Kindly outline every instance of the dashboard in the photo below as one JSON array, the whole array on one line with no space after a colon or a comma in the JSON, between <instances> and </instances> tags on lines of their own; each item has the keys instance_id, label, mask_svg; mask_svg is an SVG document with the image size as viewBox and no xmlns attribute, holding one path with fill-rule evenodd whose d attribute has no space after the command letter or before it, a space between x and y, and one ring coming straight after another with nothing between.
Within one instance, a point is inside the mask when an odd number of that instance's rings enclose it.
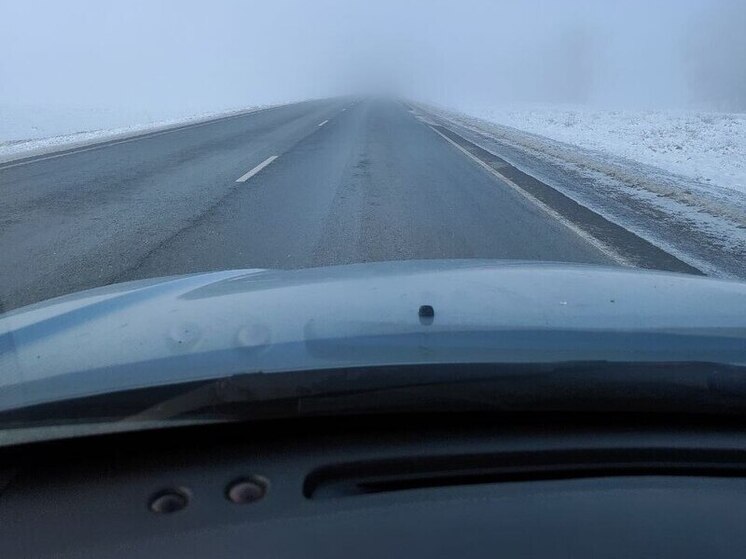
<instances>
[{"instance_id":1,"label":"dashboard","mask_svg":"<svg viewBox=\"0 0 746 559\"><path fill-rule=\"evenodd\" d=\"M395 415L250 422L164 429L17 446L0 450L0 556L5 557L487 557L743 557L746 546L746 434L740 421L711 418L581 415L403 415Z\"/></svg>"}]
</instances>

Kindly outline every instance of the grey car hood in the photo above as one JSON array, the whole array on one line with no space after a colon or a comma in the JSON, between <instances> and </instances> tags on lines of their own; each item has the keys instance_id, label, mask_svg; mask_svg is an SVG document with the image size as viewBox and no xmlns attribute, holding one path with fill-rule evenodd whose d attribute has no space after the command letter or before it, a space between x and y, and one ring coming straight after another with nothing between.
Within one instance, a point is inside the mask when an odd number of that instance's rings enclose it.
<instances>
[{"instance_id":1,"label":"grey car hood","mask_svg":"<svg viewBox=\"0 0 746 559\"><path fill-rule=\"evenodd\" d=\"M589 361L701 361L746 364L746 283L620 268L483 261L408 261L288 271L264 270L234 270L119 284L31 305L0 317L0 410L53 400L240 373L292 371L395 364ZM432 320L418 316L420 305L431 305L435 312Z\"/></svg>"}]
</instances>

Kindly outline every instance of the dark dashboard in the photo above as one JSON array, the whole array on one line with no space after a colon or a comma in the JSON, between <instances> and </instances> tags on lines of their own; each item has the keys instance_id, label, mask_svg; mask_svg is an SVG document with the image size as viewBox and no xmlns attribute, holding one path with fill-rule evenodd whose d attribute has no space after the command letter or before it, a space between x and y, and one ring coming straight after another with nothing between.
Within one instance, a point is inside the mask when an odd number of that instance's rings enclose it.
<instances>
[{"instance_id":1,"label":"dark dashboard","mask_svg":"<svg viewBox=\"0 0 746 559\"><path fill-rule=\"evenodd\" d=\"M743 557L746 552L746 435L741 420L705 417L587 414L465 414L397 415L264 421L183 427L16 446L0 450L0 556L5 557L488 557Z\"/></svg>"}]
</instances>

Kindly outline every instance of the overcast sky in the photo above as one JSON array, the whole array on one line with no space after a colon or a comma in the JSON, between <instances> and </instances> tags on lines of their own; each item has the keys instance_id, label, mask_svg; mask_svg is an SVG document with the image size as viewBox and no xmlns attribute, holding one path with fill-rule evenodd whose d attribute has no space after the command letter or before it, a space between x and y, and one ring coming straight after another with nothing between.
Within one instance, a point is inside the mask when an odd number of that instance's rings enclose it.
<instances>
[{"instance_id":1,"label":"overcast sky","mask_svg":"<svg viewBox=\"0 0 746 559\"><path fill-rule=\"evenodd\" d=\"M746 40L746 0L454 0L291 0L129 1L73 0L58 1L0 0L0 103L46 104L159 109L163 107L205 110L332 95L352 91L386 91L443 103L571 102L622 107L676 107L707 104L746 110Z\"/></svg>"}]
</instances>

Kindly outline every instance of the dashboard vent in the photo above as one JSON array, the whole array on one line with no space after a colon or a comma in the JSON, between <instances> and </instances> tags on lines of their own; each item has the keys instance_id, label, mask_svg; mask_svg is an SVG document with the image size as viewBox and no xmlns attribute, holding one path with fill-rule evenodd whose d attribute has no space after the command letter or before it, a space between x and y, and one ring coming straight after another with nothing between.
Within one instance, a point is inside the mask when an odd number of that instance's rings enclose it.
<instances>
[{"instance_id":1,"label":"dashboard vent","mask_svg":"<svg viewBox=\"0 0 746 559\"><path fill-rule=\"evenodd\" d=\"M304 496L310 499L325 499L431 488L525 481L553 480L604 477L654 475L679 476L746 477L746 453L739 451L713 451L698 449L643 449L597 450L589 450L444 456L414 457L348 463L324 466L315 470L307 476L304 485Z\"/></svg>"}]
</instances>

